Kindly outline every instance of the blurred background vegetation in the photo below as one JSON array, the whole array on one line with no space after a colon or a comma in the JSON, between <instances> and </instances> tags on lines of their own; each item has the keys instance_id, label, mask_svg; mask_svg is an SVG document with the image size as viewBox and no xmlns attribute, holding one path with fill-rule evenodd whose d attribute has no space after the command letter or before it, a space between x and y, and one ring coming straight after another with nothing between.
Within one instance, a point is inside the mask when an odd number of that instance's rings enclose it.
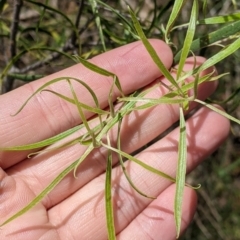
<instances>
[{"instance_id":1,"label":"blurred background vegetation","mask_svg":"<svg viewBox=\"0 0 240 240\"><path fill-rule=\"evenodd\" d=\"M88 58L108 50L136 40L125 0L106 1L102 3L91 0L35 0L0 0L0 72L3 83L0 92L5 93L23 84L67 67L74 64L73 54ZM198 208L193 222L181 239L186 240L194 239L198 240L213 239L236 240L240 238L240 128L237 124L232 124L232 131L223 146L210 157L189 176L189 182L202 183L202 188L198 190L199 202ZM240 120L240 50L216 66L219 73L230 72L220 80L218 90L209 101L219 102L227 111ZM132 0L128 2L137 14L146 35L150 38L163 39L163 30L169 17L174 0ZM199 1L202 6L206 3L206 7L202 7L199 13L199 19L221 15L225 15L240 11L240 1L228 0L216 0L214 1ZM182 46L186 31L185 27L183 26L171 32L172 48L175 54ZM187 1L178 21L175 25L180 25L188 22L190 9L192 1ZM197 37L212 32L221 26L217 25L202 25L198 27ZM196 55L211 56L222 48L215 45L195 53ZM218 44L225 44L224 41Z\"/></svg>"}]
</instances>

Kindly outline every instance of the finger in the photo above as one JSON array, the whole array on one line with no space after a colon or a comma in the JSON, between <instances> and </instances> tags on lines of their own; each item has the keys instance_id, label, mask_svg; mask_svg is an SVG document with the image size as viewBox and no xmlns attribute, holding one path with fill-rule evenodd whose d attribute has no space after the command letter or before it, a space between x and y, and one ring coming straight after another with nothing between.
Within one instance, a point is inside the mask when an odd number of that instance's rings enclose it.
<instances>
[{"instance_id":1,"label":"finger","mask_svg":"<svg viewBox=\"0 0 240 240\"><path fill-rule=\"evenodd\" d=\"M103 174L89 183L62 202L49 210L49 218L52 223L59 228L59 233L64 235L68 226L75 226L71 228L71 234L77 238L80 226L82 239L89 239L90 235L94 239L105 239L107 238L105 217L104 202L104 187L105 175ZM188 120L186 126L188 139L187 173L194 168L220 145L226 137L229 131L229 121L220 115L205 108L202 108ZM140 195L132 189L119 167L113 169L112 177L114 209L115 218L116 232L119 233L128 226L130 222L150 204L151 200ZM178 149L179 128L177 128L168 135L136 156L143 162L174 177L176 173ZM153 174L132 162L126 161L126 169L135 185L143 192L150 196L159 196L171 183L165 179Z\"/></svg>"},{"instance_id":2,"label":"finger","mask_svg":"<svg viewBox=\"0 0 240 240\"><path fill-rule=\"evenodd\" d=\"M121 232L118 234L117 239L122 240L129 240L133 239L144 240L157 240L161 239L168 240L175 240L177 235L173 208L174 210L174 200L176 184L172 184L161 193L158 198L154 200ZM181 230L181 234L185 230L192 220L194 215L197 203L197 196L194 190L189 188L185 187L183 199L182 211Z\"/></svg>"},{"instance_id":3,"label":"finger","mask_svg":"<svg viewBox=\"0 0 240 240\"><path fill-rule=\"evenodd\" d=\"M129 153L133 152L145 145L164 131L170 127L173 123L179 119L179 111L177 105L158 104L156 107L142 111L134 112L125 118L123 121L121 133L121 142L122 150ZM56 176L73 162L82 156L87 149L78 144L77 144L68 148L38 155L30 160L28 159L15 167L8 171L8 173L27 181L29 187L37 194L51 182ZM47 208L49 208L58 203L67 197L90 181L95 177L105 171L106 167L106 162L107 150L104 148L97 148L85 159L78 169L77 176L81 181L76 181L72 173L69 174L51 194L46 198L44 203ZM215 89L217 85L213 82L200 85L198 95L203 99L209 96ZM165 93L167 89L163 88L157 88L149 93L149 97L157 98ZM196 60L190 59L185 66L185 70L192 69L195 61ZM110 133L114 137L110 140L114 146L114 144L117 128ZM200 64L205 60L202 58L198 58L198 64ZM118 160L115 156L113 160L115 164Z\"/></svg>"},{"instance_id":4,"label":"finger","mask_svg":"<svg viewBox=\"0 0 240 240\"><path fill-rule=\"evenodd\" d=\"M158 104L156 107L142 111L134 112L124 119L121 130L121 142L122 150L129 153L133 152L145 145L158 136L172 125L176 121L179 119L179 110L177 105ZM38 155L30 160L28 159L20 164L11 169L8 173L24 180L36 195L44 188L62 171L69 166L71 162L75 161L83 155L86 150L87 149L77 144L68 148ZM85 159L78 169L77 176L81 181L76 181L71 172L59 185L59 186L54 189L45 200L45 206L48 208L58 203L86 184L87 183L106 170L106 162L107 150L104 148L97 148ZM203 99L210 95L215 90L216 84L213 82L200 85L198 94L199 98ZM149 93L149 97L157 98L167 92L165 88L157 88ZM185 70L192 69L195 61L194 59L190 59L185 66ZM115 138L117 129L112 131L112 144L114 145ZM205 60L202 58L198 58L198 64L200 64ZM116 156L112 161L117 162Z\"/></svg>"},{"instance_id":5,"label":"finger","mask_svg":"<svg viewBox=\"0 0 240 240\"><path fill-rule=\"evenodd\" d=\"M0 235L0 240L7 240L14 239L12 240L25 239L40 239L49 228L48 216L45 207L41 204L39 204L25 214L20 218L18 218L4 226L1 226ZM1 195L0 202L1 209L0 214L0 225L8 218L14 214L20 209L24 207L27 203L33 199L34 195L25 182L20 180L17 181L13 178L9 176L0 168ZM51 239L58 239L56 238L48 238Z\"/></svg>"},{"instance_id":6,"label":"finger","mask_svg":"<svg viewBox=\"0 0 240 240\"><path fill-rule=\"evenodd\" d=\"M79 124L80 120L77 108L73 105L66 104L65 101L49 93L45 92L34 97L25 108L17 115L12 118L11 114L14 114L29 96L45 83L59 77L75 77L81 79L90 86L97 96L101 107L104 108L108 105L107 101L111 85L113 80L111 78L102 76L87 69L79 63L69 68L17 89L0 97L0 133L1 137L0 142L0 147L9 146L22 145L39 141L47 138ZM161 75L161 74L149 55L141 42L137 42L109 51L90 60L95 64L114 73L119 77L124 93L128 94L148 84ZM172 54L170 49L164 42L157 40L150 40L153 46L160 55L164 64L169 68L172 63ZM26 153L0 153L0 162L4 168L11 166L21 159L26 156ZM93 99L83 86L74 84L75 90L79 96L80 101L88 105L94 106ZM66 81L53 84L50 89L62 94L67 95L72 97ZM92 113L86 113L88 118ZM4 157L8 161L3 162ZM118 94L116 90L115 99Z\"/></svg>"}]
</instances>

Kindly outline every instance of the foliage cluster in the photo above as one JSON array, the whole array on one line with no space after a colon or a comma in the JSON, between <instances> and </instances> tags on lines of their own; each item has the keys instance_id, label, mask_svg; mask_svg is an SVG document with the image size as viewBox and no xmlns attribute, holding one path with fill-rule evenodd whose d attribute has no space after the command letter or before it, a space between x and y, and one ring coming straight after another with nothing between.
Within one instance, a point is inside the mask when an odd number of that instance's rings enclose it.
<instances>
[{"instance_id":1,"label":"foliage cluster","mask_svg":"<svg viewBox=\"0 0 240 240\"><path fill-rule=\"evenodd\" d=\"M63 68L77 61L101 75L112 77L113 81L112 87L108 98L110 111L101 110L95 93L84 83L84 79L62 78L54 79L42 86L31 96L26 96L27 100L22 106L17 113L21 111L32 97L42 91L48 91L68 102L76 105L83 124L42 142L12 147L1 150L10 151L16 151L41 148L48 146L72 134L81 128L86 128L86 133L63 146L79 143L88 146L82 157L74 162L52 181L49 186L26 207L4 222L3 225L23 214L40 201L71 171L75 172L78 166L95 147L106 147L109 151L106 170L106 182L105 197L109 239L115 239L113 211L111 200L111 185L112 153L117 152L123 172L131 185L137 192L145 197L149 197L134 185L124 167L125 158L135 162L150 171L175 182L177 186L175 198L175 220L178 234L181 226L181 210L183 191L185 183L187 145L184 113L188 108L190 102L194 101L206 106L230 119L234 122L233 131L239 130L239 108L240 72L238 64L239 60L240 35L240 20L239 3L232 1L218 1L214 3L205 0L181 1L141 1L128 3L133 6L128 8L124 1L106 2L95 0L70 2L66 1L57 2L53 1L15 0L12 7L7 1L1 1L0 6L1 15L0 30L2 46L8 46L3 49L7 58L7 62L2 56L0 60L2 93L12 89L17 79L24 82L32 81L49 73L49 68L56 69ZM152 107L157 104L179 104L180 122L179 154L176 179L145 164L133 156L122 151L119 136L117 149L113 147L108 136L109 131L116 124L120 132L122 119L131 112ZM145 97L147 91L138 91L129 96L124 96L121 89L121 83L115 74L90 63L86 59L105 51L131 42L139 39L142 41L153 60L163 74L170 82L169 93L158 99L149 99ZM160 38L167 42L173 49L175 63L179 64L177 69L167 70L147 39L151 37ZM218 92L215 97L204 102L198 100L196 94L199 83L213 81L224 78L220 83L220 87L231 83L226 97L222 87ZM199 210L195 223L199 228L202 236L211 239L211 228L215 229L217 234L213 238L227 239L230 230L223 231L218 225L214 224L219 215L215 213L206 220L211 223L209 231L198 215L205 212L200 205ZM71 82L76 82L85 87L92 97L97 106L91 107L79 101ZM183 68L186 58L191 55L203 55L209 58L206 62L188 72L183 72ZM215 65L220 65L227 57L230 66L216 77L211 73L203 77L199 76L201 71ZM73 98L51 91L46 88L59 81L67 81ZM229 173L239 166L239 159L235 162L229 164L228 168L223 171L219 169L217 173L220 179L226 179ZM99 124L91 129L89 122L85 117L84 110L93 112L99 120ZM114 86L123 94L117 101L123 105L115 112L114 103L111 96ZM227 114L212 106L210 102L220 102L229 110ZM195 82L187 84L183 81L190 75L195 76ZM188 232L185 239L197 239L196 232ZM208 198L209 208L214 212L212 201ZM200 190L202 198L206 200L205 190ZM176 78L171 77L171 71L176 71ZM188 90L193 90L194 94L188 97ZM60 9L52 3L63 5ZM107 143L102 141L103 137L107 137ZM232 71L228 76L225 71ZM232 236L237 236L237 229Z\"/></svg>"}]
</instances>

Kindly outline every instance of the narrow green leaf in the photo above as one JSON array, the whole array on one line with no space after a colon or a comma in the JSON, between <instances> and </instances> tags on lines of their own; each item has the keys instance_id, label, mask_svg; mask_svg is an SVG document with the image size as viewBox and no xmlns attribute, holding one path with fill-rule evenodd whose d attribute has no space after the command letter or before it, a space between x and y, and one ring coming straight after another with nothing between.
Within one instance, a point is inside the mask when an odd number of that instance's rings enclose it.
<instances>
[{"instance_id":1,"label":"narrow green leaf","mask_svg":"<svg viewBox=\"0 0 240 240\"><path fill-rule=\"evenodd\" d=\"M155 50L147 39L133 11L129 8L129 11L131 15L134 26L137 32L145 47L152 59L160 70L163 75L169 80L172 85L176 87L179 91L181 94L181 90L180 88L173 77L169 71L165 66L157 54Z\"/></svg>"},{"instance_id":2,"label":"narrow green leaf","mask_svg":"<svg viewBox=\"0 0 240 240\"><path fill-rule=\"evenodd\" d=\"M240 38L239 38L233 42L213 56L207 59L199 68L199 72L200 72L213 66L217 63L229 56L235 52L240 48Z\"/></svg>"},{"instance_id":3,"label":"narrow green leaf","mask_svg":"<svg viewBox=\"0 0 240 240\"><path fill-rule=\"evenodd\" d=\"M198 99L195 99L194 101L199 103L218 113L223 116L232 121L235 122L240 125L240 120L235 118L235 117L232 116L223 111L216 107L210 104L206 103L205 102Z\"/></svg>"},{"instance_id":4,"label":"narrow green leaf","mask_svg":"<svg viewBox=\"0 0 240 240\"><path fill-rule=\"evenodd\" d=\"M184 98L178 98L179 94L177 90L168 93L158 99L153 99L143 98L145 94L146 94L150 91L146 91L142 92L135 96L131 97L118 98L119 102L124 101L131 103L144 102L148 102L139 106L135 106L135 104L128 108L129 113L130 112L136 110L140 110L156 106L154 105L163 104L182 104L186 101L192 101L196 98L196 94L190 97ZM204 82L211 81L215 81L222 77L226 75L225 73L213 77L214 71L206 75L200 77L198 74L197 78L198 77L197 83L200 84ZM191 90L195 88L195 81L193 81L182 86L182 91L184 94ZM153 89L156 87L154 86L151 88ZM184 75L182 78L185 79ZM186 77L187 78L188 77L188 73ZM182 81L184 80L179 79Z\"/></svg>"},{"instance_id":5,"label":"narrow green leaf","mask_svg":"<svg viewBox=\"0 0 240 240\"><path fill-rule=\"evenodd\" d=\"M51 90L45 90L45 88L51 85L60 81L66 81L66 79L68 79L73 80L78 82L86 88L90 93L93 98L94 101L98 109L99 108L100 108L96 95L93 91L87 84L80 80L76 78L70 77L72 78L64 77L61 77L57 78L47 82L40 87L31 95L26 100L15 114L13 114L13 116L17 115L27 104L35 95L43 91L47 91L51 92ZM71 102L68 98L64 99L67 101L69 100ZM57 96L57 93L56 94Z\"/></svg>"},{"instance_id":6,"label":"narrow green leaf","mask_svg":"<svg viewBox=\"0 0 240 240\"><path fill-rule=\"evenodd\" d=\"M119 158L120 165L124 174L130 185L134 190L142 196L145 197L152 199L154 199L157 197L153 197L149 196L141 191L141 190L138 189L132 181L128 174L124 165L124 160L123 162L122 155L120 154L118 154L118 158ZM118 124L118 128L117 141L117 149L120 150L121 150L121 139L120 132L122 121L122 120L121 118Z\"/></svg>"},{"instance_id":7,"label":"narrow green leaf","mask_svg":"<svg viewBox=\"0 0 240 240\"><path fill-rule=\"evenodd\" d=\"M79 83L86 88L91 95L97 108L101 109L100 108L100 105L97 97L95 93L90 86L83 81L79 79L75 78L70 78L68 79L73 80Z\"/></svg>"},{"instance_id":8,"label":"narrow green leaf","mask_svg":"<svg viewBox=\"0 0 240 240\"><path fill-rule=\"evenodd\" d=\"M199 80L200 74L197 74L194 80L193 95L192 99L193 98L194 100L197 96L198 90ZM214 73L213 71L211 75Z\"/></svg>"},{"instance_id":9,"label":"narrow green leaf","mask_svg":"<svg viewBox=\"0 0 240 240\"><path fill-rule=\"evenodd\" d=\"M68 141L54 147L45 148L39 151L38 151L28 154L28 158L33 157L31 156L36 155L45 152L49 152L53 150L65 148L76 144L80 144L86 146L90 146L93 142L92 143L92 138L88 131L85 134L78 136ZM99 134L102 128L102 125L100 124L98 125L96 125L93 129L92 127L92 132L94 132L96 136ZM26 146L27 146L29 150L34 149L29 147L31 147L32 146L24 145L23 144L22 149L17 148L19 147L12 147L17 149L15 150L25 150ZM90 122L96 120L96 117L95 119L89 120L87 121ZM82 127L84 127L84 124L81 124ZM79 130L80 129L76 130L73 133ZM64 139L64 137L61 138ZM0 149L1 151L1 147ZM5 150L4 148L3 150Z\"/></svg>"},{"instance_id":10,"label":"narrow green leaf","mask_svg":"<svg viewBox=\"0 0 240 240\"><path fill-rule=\"evenodd\" d=\"M161 171L158 170L154 168L149 165L148 165L134 157L128 154L127 153L120 150L107 145L103 143L101 143L102 145L103 146L117 153L122 155L122 156L127 158L128 160L132 161L153 173L165 178L172 182L175 182L175 179L171 177L172 176L166 174Z\"/></svg>"},{"instance_id":11,"label":"narrow green leaf","mask_svg":"<svg viewBox=\"0 0 240 240\"><path fill-rule=\"evenodd\" d=\"M110 72L105 69L102 68L78 56L74 56L77 61L78 61L82 64L87 68L101 75L115 78L115 82L114 82L116 85L121 94L124 96L119 79L118 78L116 75L116 74Z\"/></svg>"},{"instance_id":12,"label":"narrow green leaf","mask_svg":"<svg viewBox=\"0 0 240 240\"><path fill-rule=\"evenodd\" d=\"M25 207L23 208L15 214L13 215L1 224L0 227L7 224L8 223L21 216L22 215L27 212L36 205L50 192L54 189L57 185L69 172L73 170L74 166L75 166L77 161L75 161L75 162L61 172L46 188Z\"/></svg>"},{"instance_id":13,"label":"narrow green leaf","mask_svg":"<svg viewBox=\"0 0 240 240\"><path fill-rule=\"evenodd\" d=\"M151 199L156 199L156 197L153 197L148 195L144 193L135 186L135 185L129 176L124 165L123 161L121 160L120 162L122 170L128 182L133 189L139 194L144 197ZM119 153L119 159L123 157L120 154Z\"/></svg>"},{"instance_id":14,"label":"narrow green leaf","mask_svg":"<svg viewBox=\"0 0 240 240\"><path fill-rule=\"evenodd\" d=\"M232 14L219 16L215 17L205 18L197 21L197 25L209 25L214 24L212 25L219 24L226 24L231 22L235 22L239 20L240 20L240 13L238 12L239 13L234 13ZM173 30L178 29L183 27L187 27L189 24L190 23L186 23L175 26L171 29Z\"/></svg>"},{"instance_id":15,"label":"narrow green leaf","mask_svg":"<svg viewBox=\"0 0 240 240\"><path fill-rule=\"evenodd\" d=\"M112 183L111 185L112 179L111 180L112 170L112 153L109 149L108 151L107 164L106 171L105 190L105 205L106 215L108 234L108 239L110 240L114 240L116 239L115 230L113 209L112 196ZM110 146L110 142L108 138L108 143Z\"/></svg>"},{"instance_id":16,"label":"narrow green leaf","mask_svg":"<svg viewBox=\"0 0 240 240\"><path fill-rule=\"evenodd\" d=\"M181 54L180 60L177 71L177 81L182 73L183 68L185 64L186 59L190 51L191 44L193 40L195 33L196 28L196 24L198 17L199 6L198 5L198 0L194 0L193 3L192 11L191 12L190 19L187 32L185 37L183 46Z\"/></svg>"},{"instance_id":17,"label":"narrow green leaf","mask_svg":"<svg viewBox=\"0 0 240 240\"><path fill-rule=\"evenodd\" d=\"M173 7L171 11L171 12L166 28L166 32L165 41L168 42L168 36L176 20L179 15L182 8L186 1L187 0L175 0Z\"/></svg>"},{"instance_id":18,"label":"narrow green leaf","mask_svg":"<svg viewBox=\"0 0 240 240\"><path fill-rule=\"evenodd\" d=\"M175 196L174 211L174 215L177 233L177 237L178 239L180 233L181 227L182 207L183 198L185 182L186 173L187 157L187 143L186 126L184 116L183 109L184 108L180 107L180 133L178 149L178 160L176 178L176 189Z\"/></svg>"},{"instance_id":19,"label":"narrow green leaf","mask_svg":"<svg viewBox=\"0 0 240 240\"><path fill-rule=\"evenodd\" d=\"M54 79L48 82L47 82L37 89L34 93L30 95L27 99L22 105L16 112L17 113L12 114L12 116L14 116L18 114L18 113L22 111L22 110L33 97L40 92L45 88L48 86L53 84L54 83L64 80L66 80L66 78L65 77L61 77L61 78Z\"/></svg>"},{"instance_id":20,"label":"narrow green leaf","mask_svg":"<svg viewBox=\"0 0 240 240\"><path fill-rule=\"evenodd\" d=\"M113 82L110 88L109 94L108 97L108 101L110 109L111 116L114 117L115 115L113 103L113 92L115 84L116 86L120 92L123 97L124 95L120 82L118 78L115 74L108 71L86 60L78 56L75 56L75 58L87 68L101 75L111 77L113 78Z\"/></svg>"},{"instance_id":21,"label":"narrow green leaf","mask_svg":"<svg viewBox=\"0 0 240 240\"><path fill-rule=\"evenodd\" d=\"M200 67L198 67L194 69L189 71L179 79L179 82L181 82L188 78L190 76L199 75L198 77L198 84L205 82L211 81L215 81L228 74L229 73L225 73L218 75L214 76L215 71L214 70L210 73L206 75L200 77L199 73L200 74L201 72L199 70ZM191 82L182 86L182 90L184 93L189 90L193 88L194 88L195 82ZM175 90L174 92L176 92Z\"/></svg>"},{"instance_id":22,"label":"narrow green leaf","mask_svg":"<svg viewBox=\"0 0 240 240\"><path fill-rule=\"evenodd\" d=\"M77 107L80 118L82 121L87 131L90 135L92 138L93 146L98 146L98 143L96 141L95 135L91 128L90 128L87 120L83 112L81 105L80 106L79 101L78 99L75 91L69 79L67 79L67 81L70 87L71 92L73 96L75 103L75 104Z\"/></svg>"},{"instance_id":23,"label":"narrow green leaf","mask_svg":"<svg viewBox=\"0 0 240 240\"><path fill-rule=\"evenodd\" d=\"M78 102L81 107L89 111L94 113L103 115L105 114L109 114L109 112L101 109L99 108L94 108L81 102ZM51 90L45 89L41 91L44 92L49 92L65 100L66 101L75 105L75 103L74 99L70 98L66 96Z\"/></svg>"},{"instance_id":24,"label":"narrow green leaf","mask_svg":"<svg viewBox=\"0 0 240 240\"><path fill-rule=\"evenodd\" d=\"M125 18L123 14L120 14L120 11L117 9L112 8L111 6L99 0L97 0L98 3L102 5L106 8L110 10L110 11L115 13L120 19L120 21L121 19L124 24L125 22L125 25L128 29L129 31L133 30L133 27L129 21Z\"/></svg>"},{"instance_id":25,"label":"narrow green leaf","mask_svg":"<svg viewBox=\"0 0 240 240\"><path fill-rule=\"evenodd\" d=\"M87 68L91 70L92 70L92 71L104 76L109 76L113 77L114 75L114 74L108 71L107 70L100 67L94 64L89 61L84 59L79 56L74 55L75 59L82 64Z\"/></svg>"},{"instance_id":26,"label":"narrow green leaf","mask_svg":"<svg viewBox=\"0 0 240 240\"><path fill-rule=\"evenodd\" d=\"M51 145L67 137L76 132L84 127L84 125L82 124L80 125L67 130L64 132L47 139L45 139L45 140L30 144L22 145L11 147L3 147L5 148L0 147L0 150L3 151L14 151L31 150L41 148Z\"/></svg>"},{"instance_id":27,"label":"narrow green leaf","mask_svg":"<svg viewBox=\"0 0 240 240\"><path fill-rule=\"evenodd\" d=\"M33 199L30 203L15 214L10 217L1 224L0 223L0 227L7 224L8 223L19 217L30 210L32 208L36 205L48 194L52 191L65 176L73 170L74 170L74 176L76 176L76 172L77 168L86 158L92 151L94 148L92 144L91 143L82 156L71 164L60 173L44 190Z\"/></svg>"},{"instance_id":28,"label":"narrow green leaf","mask_svg":"<svg viewBox=\"0 0 240 240\"><path fill-rule=\"evenodd\" d=\"M75 78L71 78L71 80L73 80L79 83L86 88L92 97L97 108L98 109L101 111L101 108L97 97L95 93L91 88L92 87L87 86L89 85L87 84L83 81L79 79ZM101 114L98 115L101 125L102 125L102 119ZM87 105L86 105L82 103L82 104L79 102L80 105L87 107Z\"/></svg>"},{"instance_id":29,"label":"narrow green leaf","mask_svg":"<svg viewBox=\"0 0 240 240\"><path fill-rule=\"evenodd\" d=\"M195 52L210 45L214 43L228 38L237 34L239 34L240 30L240 20L239 20L235 22L234 22L223 27L213 32L201 37L197 39L192 42L190 50L193 52ZM174 60L174 62L177 63L179 62L182 50L181 50L175 55Z\"/></svg>"},{"instance_id":30,"label":"narrow green leaf","mask_svg":"<svg viewBox=\"0 0 240 240\"><path fill-rule=\"evenodd\" d=\"M81 145L87 145L88 147L91 143L91 141L88 143L86 143L82 144L81 138L82 140L83 136L79 136L81 137L77 137L65 143L59 144L57 146L51 147L53 146L46 148L44 148L38 151L33 152L27 155L27 158L30 158L34 156L35 155L41 154L44 153L49 152L60 149L67 148L67 147L75 145L80 143Z\"/></svg>"},{"instance_id":31,"label":"narrow green leaf","mask_svg":"<svg viewBox=\"0 0 240 240\"><path fill-rule=\"evenodd\" d=\"M240 13L239 12L235 13L221 16L216 16L209 18L202 19L197 22L200 24L219 24L233 22L239 20L240 20Z\"/></svg>"},{"instance_id":32,"label":"narrow green leaf","mask_svg":"<svg viewBox=\"0 0 240 240\"><path fill-rule=\"evenodd\" d=\"M136 102L148 102L139 106L135 106L128 110L134 111L132 110L142 110L148 108L153 107L160 104L183 104L184 102L192 100L192 98L176 98L166 97L164 96L158 99L151 99L147 98L131 97L119 98L119 101Z\"/></svg>"}]
</instances>

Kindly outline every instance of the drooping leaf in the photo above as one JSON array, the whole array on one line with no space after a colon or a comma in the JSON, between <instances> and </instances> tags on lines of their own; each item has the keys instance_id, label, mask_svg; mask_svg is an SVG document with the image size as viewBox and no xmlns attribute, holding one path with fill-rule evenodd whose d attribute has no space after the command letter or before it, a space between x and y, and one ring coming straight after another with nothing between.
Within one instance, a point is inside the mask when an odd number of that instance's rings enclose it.
<instances>
[{"instance_id":1,"label":"drooping leaf","mask_svg":"<svg viewBox=\"0 0 240 240\"><path fill-rule=\"evenodd\" d=\"M52 191L67 174L73 170L78 160L77 160L70 165L59 174L46 188L33 199L30 203L15 214L10 217L0 225L1 226L3 226L17 218L21 216L27 212L40 202L44 197Z\"/></svg>"},{"instance_id":2,"label":"drooping leaf","mask_svg":"<svg viewBox=\"0 0 240 240\"><path fill-rule=\"evenodd\" d=\"M217 24L233 22L239 20L240 20L240 13L239 12L235 13L221 16L216 16L209 18L202 19L197 22L200 24Z\"/></svg>"},{"instance_id":3,"label":"drooping leaf","mask_svg":"<svg viewBox=\"0 0 240 240\"><path fill-rule=\"evenodd\" d=\"M180 134L178 148L178 161L177 165L176 182L176 188L174 206L174 215L177 233L177 239L179 236L181 228L182 210L182 206L184 190L185 182L186 170L187 162L187 142L186 137L187 139L186 130L186 126L184 116L183 109L184 108L180 107L180 122L179 126L180 130Z\"/></svg>"},{"instance_id":4,"label":"drooping leaf","mask_svg":"<svg viewBox=\"0 0 240 240\"><path fill-rule=\"evenodd\" d=\"M34 143L23 145L16 146L10 147L0 147L0 150L3 151L19 151L28 150L32 150L45 147L53 144L67 137L84 127L84 125L82 124L80 125L67 130L64 132L56 135L50 138Z\"/></svg>"},{"instance_id":5,"label":"drooping leaf","mask_svg":"<svg viewBox=\"0 0 240 240\"><path fill-rule=\"evenodd\" d=\"M75 58L76 59L87 68L92 71L97 73L101 75L110 77L115 78L115 83L118 89L123 96L124 96L119 79L118 78L115 74L108 71L107 70L100 67L78 56L74 56Z\"/></svg>"},{"instance_id":6,"label":"drooping leaf","mask_svg":"<svg viewBox=\"0 0 240 240\"><path fill-rule=\"evenodd\" d=\"M108 234L108 239L111 240L115 240L116 238L114 220L114 213L112 199L112 183L111 185L112 179L111 180L112 172L112 153L109 149L108 151L107 162L106 172L105 189L105 207L107 224ZM108 143L110 146L110 142L108 137Z\"/></svg>"},{"instance_id":7,"label":"drooping leaf","mask_svg":"<svg viewBox=\"0 0 240 240\"><path fill-rule=\"evenodd\" d=\"M216 112L230 120L240 125L240 120L223 111L213 105L210 104L205 102L198 99L195 99L194 101L199 103L206 107L207 107L212 110Z\"/></svg>"},{"instance_id":8,"label":"drooping leaf","mask_svg":"<svg viewBox=\"0 0 240 240\"><path fill-rule=\"evenodd\" d=\"M180 13L182 8L184 5L186 1L187 0L175 0L170 16L166 27L165 37L165 41L168 42L168 36L176 20Z\"/></svg>"},{"instance_id":9,"label":"drooping leaf","mask_svg":"<svg viewBox=\"0 0 240 240\"><path fill-rule=\"evenodd\" d=\"M145 197L153 199L155 199L155 197L148 196L148 195L144 193L135 186L135 185L128 174L126 170L126 167L125 167L123 159L121 154L118 154L118 158L119 158L120 165L125 176L131 187L138 193L142 196ZM120 129L121 129L122 119L121 119L118 124L118 128L117 141L117 149L120 150L121 150L121 146Z\"/></svg>"},{"instance_id":10,"label":"drooping leaf","mask_svg":"<svg viewBox=\"0 0 240 240\"><path fill-rule=\"evenodd\" d=\"M195 33L197 20L198 18L198 10L199 12L198 0L194 0L189 22L188 29L185 37L180 59L179 64L177 70L177 81L182 73L185 62L189 54L191 46Z\"/></svg>"},{"instance_id":11,"label":"drooping leaf","mask_svg":"<svg viewBox=\"0 0 240 240\"><path fill-rule=\"evenodd\" d=\"M209 68L210 67L214 66L214 65L227 57L237 51L240 47L240 38L237 38L236 40L223 49L213 56L209 58L199 67L199 71L202 71Z\"/></svg>"},{"instance_id":12,"label":"drooping leaf","mask_svg":"<svg viewBox=\"0 0 240 240\"><path fill-rule=\"evenodd\" d=\"M197 39L192 42L190 50L193 52L195 52L212 44L219 41L229 38L234 35L239 34L240 30L240 20L233 22L215 31L208 34ZM181 50L175 55L174 60L174 62L177 63L179 62L182 50Z\"/></svg>"},{"instance_id":13,"label":"drooping leaf","mask_svg":"<svg viewBox=\"0 0 240 240\"><path fill-rule=\"evenodd\" d=\"M94 147L98 145L98 142L96 142L95 134L94 133L90 127L88 122L84 114L81 104L80 104L75 91L69 79L67 79L67 81L70 87L71 92L73 96L74 101L78 111L80 118L84 125L87 131L91 137L92 138L92 142Z\"/></svg>"},{"instance_id":14,"label":"drooping leaf","mask_svg":"<svg viewBox=\"0 0 240 240\"><path fill-rule=\"evenodd\" d=\"M85 104L81 102L78 102L81 107L91 112L102 115L107 114L109 114L109 112L101 109L99 108L95 108ZM42 90L42 92L49 92L65 100L66 101L75 105L75 103L74 99L70 98L55 91L54 91L47 89L46 90Z\"/></svg>"},{"instance_id":15,"label":"drooping leaf","mask_svg":"<svg viewBox=\"0 0 240 240\"><path fill-rule=\"evenodd\" d=\"M165 66L159 57L155 50L150 43L146 37L133 11L129 8L129 9L132 19L134 26L137 32L145 47L152 59L155 63L161 72L169 81L172 85L178 89L181 94L181 90L180 88L173 77L169 71Z\"/></svg>"},{"instance_id":16,"label":"drooping leaf","mask_svg":"<svg viewBox=\"0 0 240 240\"><path fill-rule=\"evenodd\" d=\"M169 175L161 171L160 171L153 167L139 160L135 157L134 157L127 153L120 150L107 145L103 143L101 144L108 149L109 149L117 153L122 155L124 157L131 161L132 161L153 173L165 178L172 182L176 182L174 181L176 180Z\"/></svg>"}]
</instances>

